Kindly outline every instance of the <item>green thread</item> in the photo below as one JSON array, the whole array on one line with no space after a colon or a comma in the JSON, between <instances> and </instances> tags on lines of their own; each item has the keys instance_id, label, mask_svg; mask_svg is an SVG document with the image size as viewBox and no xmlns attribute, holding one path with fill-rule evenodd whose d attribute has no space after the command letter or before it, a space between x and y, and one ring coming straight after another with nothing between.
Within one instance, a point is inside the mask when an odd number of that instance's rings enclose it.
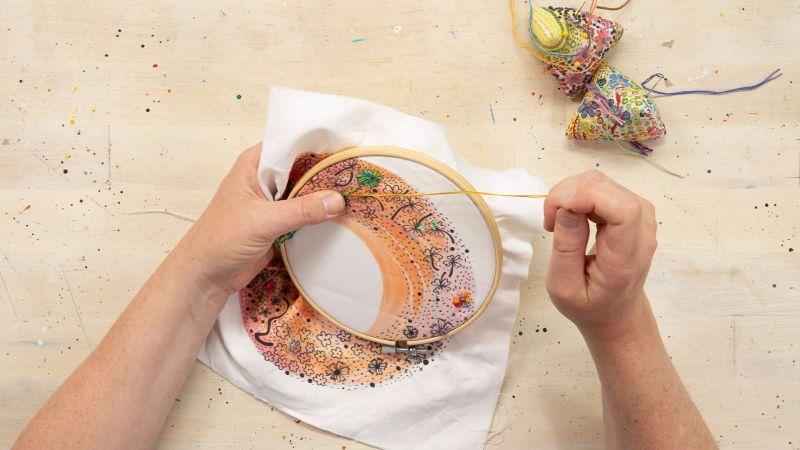
<instances>
[{"instance_id":1,"label":"green thread","mask_svg":"<svg viewBox=\"0 0 800 450\"><path fill-rule=\"evenodd\" d=\"M380 173L371 169L367 169L362 171L357 174L357 181L359 186L377 187L383 177L384 176Z\"/></svg>"},{"instance_id":2,"label":"green thread","mask_svg":"<svg viewBox=\"0 0 800 450\"><path fill-rule=\"evenodd\" d=\"M275 243L276 247L281 245L290 239L295 235L298 230L294 230L281 236L277 239L276 239Z\"/></svg>"}]
</instances>

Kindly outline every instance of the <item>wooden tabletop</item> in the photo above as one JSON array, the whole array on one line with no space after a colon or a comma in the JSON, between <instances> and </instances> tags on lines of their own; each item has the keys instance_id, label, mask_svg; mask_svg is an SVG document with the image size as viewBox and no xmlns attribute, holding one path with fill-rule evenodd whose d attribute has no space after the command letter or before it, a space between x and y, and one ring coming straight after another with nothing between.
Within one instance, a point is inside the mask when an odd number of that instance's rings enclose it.
<instances>
[{"instance_id":1,"label":"wooden tabletop","mask_svg":"<svg viewBox=\"0 0 800 450\"><path fill-rule=\"evenodd\" d=\"M608 60L637 81L657 71L668 75L673 89L726 88L758 81L780 66L786 75L757 91L720 97L686 96L657 99L669 134L655 145L654 160L686 177L674 178L608 144L568 142L563 132L578 103L563 96L539 64L513 43L506 1L229 1L218 7L191 2L64 2L8 0L0 3L0 361L0 446L8 447L40 405L91 351L129 300L191 224L180 217L198 217L238 152L262 139L270 84L370 99L445 125L456 151L472 162L492 169L525 168L551 185L568 175L596 167L655 203L659 219L659 247L647 286L666 344L682 377L722 448L800 448L800 101L800 51L796 50L800 9L794 1L632 1L624 10L601 14L620 21L627 30ZM545 234L534 239L535 255L514 334L511 359L487 446L506 448L600 447L602 442L600 391L590 356L577 330L552 307L543 285L551 237ZM159 444L165 448L362 448L360 444L314 429L259 402L198 363L172 412ZM178 216L137 213L165 209Z\"/></svg>"}]
</instances>

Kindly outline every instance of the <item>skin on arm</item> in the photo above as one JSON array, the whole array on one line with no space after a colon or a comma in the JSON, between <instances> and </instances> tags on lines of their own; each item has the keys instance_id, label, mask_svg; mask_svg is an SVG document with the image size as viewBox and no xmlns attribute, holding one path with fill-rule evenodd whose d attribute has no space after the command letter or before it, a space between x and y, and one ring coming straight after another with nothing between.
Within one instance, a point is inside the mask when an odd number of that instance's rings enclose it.
<instances>
[{"instance_id":1,"label":"skin on arm","mask_svg":"<svg viewBox=\"0 0 800 450\"><path fill-rule=\"evenodd\" d=\"M591 171L564 180L551 190L545 202L545 229L554 232L553 247L547 278L547 289L556 307L576 325L586 340L597 369L602 387L603 409L607 448L636 448L683 449L716 448L715 441L672 364L661 339L644 287L656 245L656 223L654 206L599 172ZM590 220L597 225L596 243L587 253Z\"/></svg>"},{"instance_id":2,"label":"skin on arm","mask_svg":"<svg viewBox=\"0 0 800 450\"><path fill-rule=\"evenodd\" d=\"M78 448L150 448L155 444L176 396L187 377L206 337L229 295L245 286L273 257L273 241L285 233L338 216L344 209L344 199L337 192L323 191L287 201L270 202L264 196L256 180L261 144L244 151L223 181L207 209L137 294L98 346L46 403L23 431L14 445L15 449Z\"/></svg>"}]
</instances>

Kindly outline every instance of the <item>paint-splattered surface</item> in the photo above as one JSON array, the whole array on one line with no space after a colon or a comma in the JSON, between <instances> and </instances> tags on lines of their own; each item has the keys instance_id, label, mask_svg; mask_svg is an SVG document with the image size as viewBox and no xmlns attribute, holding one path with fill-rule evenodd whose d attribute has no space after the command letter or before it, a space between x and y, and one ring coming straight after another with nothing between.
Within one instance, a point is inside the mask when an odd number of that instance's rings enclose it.
<instances>
[{"instance_id":1,"label":"paint-splattered surface","mask_svg":"<svg viewBox=\"0 0 800 450\"><path fill-rule=\"evenodd\" d=\"M443 124L459 152L474 163L496 169L523 167L552 183L577 171L597 167L653 201L658 209L660 245L648 287L670 354L723 448L800 448L800 280L800 111L800 56L791 32L800 17L794 2L672 2L669 7L640 1L608 16L624 24L627 33L609 59L638 82L654 72L666 73L675 89L722 88L755 82L778 66L787 75L756 92L722 97L681 97L656 100L670 134L654 146L654 160L688 177L681 182L606 144L568 142L562 137L567 120L577 108L510 38L508 11L503 3L475 2L467 10L462 3L414 1L381 3L372 15L363 2L275 0L219 7L186 2L92 3L79 8L62 2L0 1L0 355L0 444L10 442L46 397L93 348L134 293L189 225L183 218L198 216L237 153L261 138L270 83L367 98ZM550 237L540 237L530 281L526 283L507 376L489 440L503 448L596 447L601 429L599 390L590 358L577 332L548 303L543 284ZM359 448L357 444L312 429L254 400L198 364L179 400L162 437L162 447ZM165 210L173 214L132 214Z\"/></svg>"}]
</instances>

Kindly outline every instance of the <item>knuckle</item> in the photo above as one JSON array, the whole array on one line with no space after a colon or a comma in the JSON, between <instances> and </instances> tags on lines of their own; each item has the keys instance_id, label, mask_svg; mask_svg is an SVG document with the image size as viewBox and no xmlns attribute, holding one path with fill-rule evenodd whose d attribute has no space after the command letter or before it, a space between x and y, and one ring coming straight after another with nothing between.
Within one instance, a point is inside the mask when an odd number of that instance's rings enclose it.
<instances>
[{"instance_id":1,"label":"knuckle","mask_svg":"<svg viewBox=\"0 0 800 450\"><path fill-rule=\"evenodd\" d=\"M601 171L597 169L591 169L584 172L584 178L591 180L602 180L608 177Z\"/></svg>"},{"instance_id":2,"label":"knuckle","mask_svg":"<svg viewBox=\"0 0 800 450\"><path fill-rule=\"evenodd\" d=\"M553 195L547 195L549 196L545 197L544 206L545 212L549 209L557 208L556 207L556 200Z\"/></svg>"},{"instance_id":3,"label":"knuckle","mask_svg":"<svg viewBox=\"0 0 800 450\"><path fill-rule=\"evenodd\" d=\"M629 199L623 203L623 209L626 215L632 217L640 217L643 212L643 207L642 202L637 199Z\"/></svg>"},{"instance_id":4,"label":"knuckle","mask_svg":"<svg viewBox=\"0 0 800 450\"><path fill-rule=\"evenodd\" d=\"M301 198L300 206L301 220L304 222L310 222L314 220L315 216L315 209L311 200L306 197Z\"/></svg>"},{"instance_id":5,"label":"knuckle","mask_svg":"<svg viewBox=\"0 0 800 450\"><path fill-rule=\"evenodd\" d=\"M589 180L581 184L577 189L574 197L582 197L595 191L600 187L601 183L596 180Z\"/></svg>"},{"instance_id":6,"label":"knuckle","mask_svg":"<svg viewBox=\"0 0 800 450\"><path fill-rule=\"evenodd\" d=\"M563 301L572 298L573 294L571 289L563 283L556 282L551 279L550 278L546 284L546 289L551 299L555 301Z\"/></svg>"},{"instance_id":7,"label":"knuckle","mask_svg":"<svg viewBox=\"0 0 800 450\"><path fill-rule=\"evenodd\" d=\"M658 244L657 240L655 236L652 236L648 239L647 244L647 251L648 255L652 257L652 256L655 252L657 250Z\"/></svg>"},{"instance_id":8,"label":"knuckle","mask_svg":"<svg viewBox=\"0 0 800 450\"><path fill-rule=\"evenodd\" d=\"M575 255L579 253L583 255L584 249L580 248L580 246L574 242L569 241L561 239L557 239L553 241L553 253L559 256L571 256Z\"/></svg>"},{"instance_id":9,"label":"knuckle","mask_svg":"<svg viewBox=\"0 0 800 450\"><path fill-rule=\"evenodd\" d=\"M240 153L237 158L236 162L237 164L241 164L245 162L250 160L253 156L254 151L252 147Z\"/></svg>"},{"instance_id":10,"label":"knuckle","mask_svg":"<svg viewBox=\"0 0 800 450\"><path fill-rule=\"evenodd\" d=\"M654 204L650 201L644 198L640 197L640 201L642 208L644 214L649 218L654 218L655 216L655 208Z\"/></svg>"}]
</instances>

